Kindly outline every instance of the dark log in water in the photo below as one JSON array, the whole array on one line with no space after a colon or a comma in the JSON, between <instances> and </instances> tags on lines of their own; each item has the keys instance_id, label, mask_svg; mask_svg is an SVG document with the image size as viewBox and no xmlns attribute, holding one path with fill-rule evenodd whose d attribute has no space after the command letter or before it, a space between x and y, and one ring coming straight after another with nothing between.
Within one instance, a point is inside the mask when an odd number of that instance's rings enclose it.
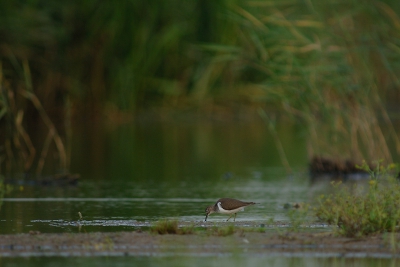
<instances>
[{"instance_id":1,"label":"dark log in water","mask_svg":"<svg viewBox=\"0 0 400 267\"><path fill-rule=\"evenodd\" d=\"M312 180L319 179L317 178L327 177L331 179L343 179L345 180L354 178L359 180L360 178L364 179L369 177L369 173L364 170L357 167L357 166L362 164L351 160L346 160L332 159L324 157L318 156L314 156L311 160L309 166L310 173ZM373 164L368 164L372 170L375 167L371 165Z\"/></svg>"},{"instance_id":2,"label":"dark log in water","mask_svg":"<svg viewBox=\"0 0 400 267\"><path fill-rule=\"evenodd\" d=\"M68 174L57 174L44 177L40 177L38 178L27 175L22 179L7 179L6 178L5 183L10 184L38 186L75 186L77 185L80 178L80 174L72 174L66 173Z\"/></svg>"}]
</instances>

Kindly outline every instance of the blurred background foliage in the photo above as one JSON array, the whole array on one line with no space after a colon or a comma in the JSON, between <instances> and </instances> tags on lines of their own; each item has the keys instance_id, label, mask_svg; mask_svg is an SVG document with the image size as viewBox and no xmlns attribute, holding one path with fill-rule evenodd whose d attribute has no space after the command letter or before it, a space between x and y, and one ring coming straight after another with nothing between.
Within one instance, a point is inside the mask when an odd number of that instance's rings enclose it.
<instances>
[{"instance_id":1,"label":"blurred background foliage","mask_svg":"<svg viewBox=\"0 0 400 267\"><path fill-rule=\"evenodd\" d=\"M310 137L309 156L323 154L344 158L391 159L392 153L400 153L400 146L391 113L398 110L400 61L400 2L393 0L371 1L339 0L315 1L286 0L282 1L266 0L180 0L158 1L123 0L118 1L76 0L62 1L34 0L28 1L11 0L0 2L0 103L1 135L6 144L2 149L6 159L15 148L20 149L25 142L24 165L34 146L29 144L33 129L44 128L49 131L42 147L54 140L64 166L68 166L68 147L62 144L68 141L71 118L87 115L92 118L107 115L110 120L126 121L145 111L156 110L161 114L171 111L205 113L241 114L247 112L262 117L271 126L277 118L282 116L304 124ZM388 146L389 139L395 146Z\"/></svg>"}]
</instances>

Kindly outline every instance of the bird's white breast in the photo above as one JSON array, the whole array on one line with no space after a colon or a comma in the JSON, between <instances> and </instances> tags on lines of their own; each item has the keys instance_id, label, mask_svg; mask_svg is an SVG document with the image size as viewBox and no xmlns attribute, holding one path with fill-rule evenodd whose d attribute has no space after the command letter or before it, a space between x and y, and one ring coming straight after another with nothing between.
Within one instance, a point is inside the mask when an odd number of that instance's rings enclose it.
<instances>
[{"instance_id":1,"label":"bird's white breast","mask_svg":"<svg viewBox=\"0 0 400 267\"><path fill-rule=\"evenodd\" d=\"M240 211L244 211L244 207L241 207L236 209L230 210L226 210L222 208L221 203L222 202L218 202L217 204L218 208L218 212L220 213L227 214L231 214L236 213Z\"/></svg>"}]
</instances>

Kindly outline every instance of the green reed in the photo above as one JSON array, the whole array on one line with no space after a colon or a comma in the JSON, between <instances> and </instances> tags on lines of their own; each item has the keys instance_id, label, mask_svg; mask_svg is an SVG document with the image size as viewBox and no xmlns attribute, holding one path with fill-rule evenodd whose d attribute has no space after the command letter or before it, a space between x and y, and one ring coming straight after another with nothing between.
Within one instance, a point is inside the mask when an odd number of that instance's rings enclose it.
<instances>
[{"instance_id":1,"label":"green reed","mask_svg":"<svg viewBox=\"0 0 400 267\"><path fill-rule=\"evenodd\" d=\"M317 1L300 2L296 1L253 1L234 8L232 14L239 32L236 45L242 49L235 61L242 63L236 82L239 84L246 80L246 90L243 96L254 102L266 104L263 108L274 107L291 118L304 123L310 137L310 154L324 154L341 158L347 157L358 160L384 158L391 162L391 154L400 151L400 143L386 109L386 99L395 94L393 89L400 83L395 74L398 70L400 35L397 29L400 24L399 9L394 1L376 2L367 2L334 0L322 3ZM392 140L396 145L392 150L388 145L388 140ZM382 125L386 127L385 135Z\"/></svg>"},{"instance_id":2,"label":"green reed","mask_svg":"<svg viewBox=\"0 0 400 267\"><path fill-rule=\"evenodd\" d=\"M50 2L42 0L23 2L12 0L0 2L0 50L1 70L0 118L4 118L1 127L9 128L13 137L17 129L6 126L5 119L13 126L19 111L32 115L32 100L16 91L30 91L39 101L51 120L56 121L51 116L64 118L65 124L55 127L62 138L68 139L69 117L64 114L75 114L71 107L84 114L107 115L110 120L145 109L160 107L171 109L213 112L212 106L220 106L226 109L250 107L287 117L304 125L309 136L309 153L343 158L370 159L384 158L390 161L392 153L400 153L400 143L387 112L387 103L398 103L400 48L400 8L396 0L374 1L337 0L323 1L273 1L223 0L193 1L173 0L155 5L146 1L120 0L118 4L91 0ZM59 139L57 147L64 159L62 165L68 166L68 146L63 148ZM27 118L20 122L26 129L29 125ZM388 142L395 143L393 147L388 147ZM10 96L15 106L11 107Z\"/></svg>"}]
</instances>

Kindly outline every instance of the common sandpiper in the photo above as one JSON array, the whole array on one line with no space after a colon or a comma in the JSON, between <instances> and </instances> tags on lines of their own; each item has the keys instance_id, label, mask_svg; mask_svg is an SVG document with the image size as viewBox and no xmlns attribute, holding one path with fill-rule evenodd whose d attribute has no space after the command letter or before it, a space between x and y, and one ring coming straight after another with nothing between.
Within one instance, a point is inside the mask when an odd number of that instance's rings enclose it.
<instances>
[{"instance_id":1,"label":"common sandpiper","mask_svg":"<svg viewBox=\"0 0 400 267\"><path fill-rule=\"evenodd\" d=\"M236 213L240 211L244 211L244 208L250 205L253 205L257 203L253 202L244 202L236 199L230 198L221 198L213 205L208 206L205 211L206 213L205 221L207 221L208 216L213 213L231 214L227 220L228 221L234 214L234 222L236 217Z\"/></svg>"}]
</instances>

